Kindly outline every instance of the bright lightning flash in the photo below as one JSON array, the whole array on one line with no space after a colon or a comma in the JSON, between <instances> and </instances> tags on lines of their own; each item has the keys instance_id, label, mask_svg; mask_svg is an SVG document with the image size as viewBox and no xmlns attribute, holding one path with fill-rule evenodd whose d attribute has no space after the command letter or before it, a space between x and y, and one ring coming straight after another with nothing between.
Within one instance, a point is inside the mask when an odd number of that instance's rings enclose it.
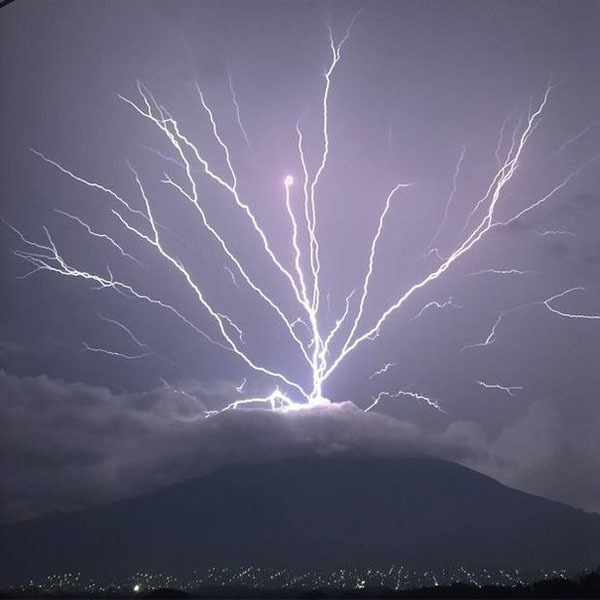
<instances>
[{"instance_id":1,"label":"bright lightning flash","mask_svg":"<svg viewBox=\"0 0 600 600\"><path fill-rule=\"evenodd\" d=\"M300 378L261 360L245 343L242 324L218 308L183 261L170 250L164 239L166 228L157 221L149 191L134 167L128 166L144 207L140 210L113 189L76 173L34 149L38 157L80 184L105 194L116 229L114 234L97 231L81 217L57 211L100 242L112 246L125 258L144 268L124 246L123 237L128 235L154 252L193 295L210 320L212 333L207 333L166 298L146 294L129 281L116 277L108 266L105 274L74 265L63 253L46 226L42 241L33 241L11 225L23 246L13 252L32 267L24 276L40 271L90 281L96 288L111 290L168 312L206 341L234 354L249 370L276 380L278 387L265 397L242 398L231 403L224 410L260 406L286 411L329 404L322 387L353 352L378 336L380 331L412 298L427 290L459 261L471 253L493 231L515 221L551 199L597 157L579 167L551 188L547 193L502 222L497 216L507 187L521 163L522 156L548 102L552 86L547 89L537 104L516 124L509 147L503 157L500 152L508 120L503 123L497 150L498 167L487 187L486 193L475 203L453 248L442 256L433 246L445 225L455 196L465 151L461 152L454 174L452 191L446 203L442 221L429 244L428 253L437 256L438 263L394 300L374 321L366 324L365 311L375 273L377 251L386 224L397 197L413 184L398 182L390 185L372 238L361 284L346 297L343 312L332 321L329 314L329 293L325 311L321 304L321 266L322 256L317 217L319 183L330 159L330 98L334 73L355 20L338 41L329 28L330 59L324 73L324 85L320 108L321 140L316 160L308 160L308 152L300 123L296 127L298 157L302 170L298 185L292 173L283 176L283 194L291 228L292 266L284 265L241 190L230 147L200 87L196 85L199 106L210 128L213 143L218 147L225 168L220 168L183 132L175 118L160 104L146 86L137 82L138 100L119 96L129 107L160 133L174 156L154 152L179 169L177 176L165 172L161 181L195 212L200 230L214 239L222 252L228 274L240 294L247 293L259 298L273 313L288 336L289 342L304 362L309 377ZM205 211L200 192L210 185L224 193L248 223L271 267L287 285L295 307L279 303L249 269L250 256L239 256L233 249L232 243ZM151 354L126 326L113 319L104 319L123 330L141 351L134 355L101 349L86 344L87 350L135 360ZM384 397L409 396L443 413L438 400L404 388L396 392L380 392L366 410L374 408ZM434 300L426 303L414 319L433 309L461 308L450 298L443 302ZM569 318L600 318L563 313L550 304L571 289L546 301L548 310ZM486 346L494 342L501 315L485 340L469 347ZM476 273L519 274L527 272L509 268L501 270L490 269ZM478 382L485 387L497 387L511 394L520 388ZM397 363L388 363L371 376L382 374ZM241 125L238 99L233 95L237 121ZM235 389L242 394L247 378ZM207 416L216 412L206 409Z\"/></svg>"}]
</instances>

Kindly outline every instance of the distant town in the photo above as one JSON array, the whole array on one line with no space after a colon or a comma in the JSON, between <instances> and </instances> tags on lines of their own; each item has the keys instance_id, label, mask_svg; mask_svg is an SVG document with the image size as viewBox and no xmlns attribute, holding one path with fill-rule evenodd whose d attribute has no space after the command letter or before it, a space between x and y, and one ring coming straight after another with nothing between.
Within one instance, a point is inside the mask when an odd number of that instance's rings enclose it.
<instances>
[{"instance_id":1,"label":"distant town","mask_svg":"<svg viewBox=\"0 0 600 600\"><path fill-rule=\"evenodd\" d=\"M422 588L432 588L462 583L481 588L485 586L518 586L537 581L567 579L575 574L564 569L543 569L526 572L515 568L471 568L463 566L450 567L438 570L411 568L401 565L393 565L384 568L351 567L325 571L300 570L249 566L234 568L212 567L195 571L187 578L177 577L163 573L139 572L123 581L102 581L88 577L81 573L67 573L51 574L44 578L25 581L4 582L3 588L24 593L28 591L41 593L76 592L93 595L111 593L144 595L153 590L168 588L191 592L201 589L212 589L215 593L218 589L283 590L299 589L304 590L328 589L359 590L382 588L393 591ZM582 569L580 573L587 573Z\"/></svg>"}]
</instances>

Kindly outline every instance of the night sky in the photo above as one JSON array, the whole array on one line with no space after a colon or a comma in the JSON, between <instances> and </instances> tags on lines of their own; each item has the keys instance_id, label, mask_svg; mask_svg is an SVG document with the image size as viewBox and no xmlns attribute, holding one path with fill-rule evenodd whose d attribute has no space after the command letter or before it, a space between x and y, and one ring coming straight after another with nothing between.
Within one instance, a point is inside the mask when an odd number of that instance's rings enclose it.
<instances>
[{"instance_id":1,"label":"night sky","mask_svg":"<svg viewBox=\"0 0 600 600\"><path fill-rule=\"evenodd\" d=\"M12 251L28 249L9 226L1 227L0 388L2 519L17 519L155 489L233 461L352 450L367 454L429 453L459 461L520 489L600 513L600 371L599 366L600 319L562 316L549 310L542 301L573 287L582 287L550 304L568 315L600 316L599 161L592 160L600 150L600 3L589 1L404 1L339 2L106 0L102 2L18 0L0 10L1 216L31 241L44 242L43 225L72 265L106 276L107 269L151 296L164 298L216 340L216 326L175 272L150 247L124 230L111 212L115 199L71 179L30 151L34 149L84 178L111 188L139 210L144 206L129 164L139 173L173 255L186 264L213 303L243 326L245 346L254 357L305 385L309 375L273 312L227 272L229 264L185 201L159 179L181 177L181 167L156 153L174 157L163 136L118 95L141 102L136 86L140 80L222 174L227 167L194 87L198 83L231 149L243 195L284 264L293 269L294 255L282 181L290 173L296 180L292 193L299 204L302 172L297 150L296 124L300 119L312 171L317 167L321 148L323 75L331 59L327 23L338 41L358 14L331 81L329 159L317 189L318 232L322 258L323 321L334 324L351 289L361 290L371 244L388 191L398 182L415 183L397 193L381 235L364 319L366 329L407 289L440 264L429 250L454 187L447 218L434 243L443 257L457 247L467 215L485 193L519 123L552 87L542 116L498 205L498 219L505 220L550 192L578 168L591 162L537 210L490 234L390 317L378 336L351 353L325 384L324 393L335 406L284 414L246 409L205 418L205 410L218 410L244 395L269 394L278 382L247 367L236 355L211 344L168 312L75 278L37 271ZM291 315L295 305L284 280L261 251L259 240L229 196L195 170L203 205L248 269ZM67 212L116 238L129 257L56 210ZM442 411L411 395L384 396L372 411L364 413L378 393L403 390L437 400ZM85 349L85 345L129 355L151 354L128 360ZM503 313L490 345L464 348L485 341ZM109 318L127 326L142 346ZM231 82L244 131L238 126ZM491 269L521 273L480 273Z\"/></svg>"}]
</instances>

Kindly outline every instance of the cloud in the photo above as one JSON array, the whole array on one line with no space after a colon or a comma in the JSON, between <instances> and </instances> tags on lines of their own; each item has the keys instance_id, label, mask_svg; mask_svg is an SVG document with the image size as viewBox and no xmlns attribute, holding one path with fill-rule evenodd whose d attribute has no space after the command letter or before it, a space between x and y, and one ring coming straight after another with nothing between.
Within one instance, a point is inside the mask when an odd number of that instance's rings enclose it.
<instances>
[{"instance_id":1,"label":"cloud","mask_svg":"<svg viewBox=\"0 0 600 600\"><path fill-rule=\"evenodd\" d=\"M0 370L0 418L4 426L0 444L0 468L2 472L2 520L23 519L54 510L69 510L151 491L188 478L193 478L228 463L251 462L310 454L327 455L342 453L395 457L423 453L461 462L517 488L596 510L600 509L600 424L598 418L571 422L558 413L560 407L550 402L532 404L530 410L490 441L478 425L468 421L454 421L443 431L429 431L408 422L372 412L366 413L347 402L324 408L283 413L260 410L229 411L207 419L203 413L205 399L209 404L230 394L233 385L223 381L209 386L196 382L181 385L191 394L160 388L142 392L116 393L107 388L56 380L45 377L15 377Z\"/></svg>"},{"instance_id":2,"label":"cloud","mask_svg":"<svg viewBox=\"0 0 600 600\"><path fill-rule=\"evenodd\" d=\"M570 416L565 415L565 405L557 397L532 403L527 412L518 420L503 429L499 436L488 444L485 453L481 451L477 460L466 459L465 463L498 479L509 486L580 507L587 510L600 512L600 417L596 410L585 410L574 406ZM474 451L471 456L478 456Z\"/></svg>"},{"instance_id":3,"label":"cloud","mask_svg":"<svg viewBox=\"0 0 600 600\"><path fill-rule=\"evenodd\" d=\"M364 413L349 402L322 409L281 414L262 410L230 411L207 419L203 415L203 400L194 396L200 392L205 398L225 395L231 391L231 384L224 382L210 386L188 385L195 395L160 388L141 393L115 393L106 388L77 383L67 383L45 377L16 377L0 371L0 415L4 428L0 450L3 487L3 519L25 518L53 510L67 510L160 488L174 482L199 475L226 463L263 460L312 453L326 455L342 452L391 456L424 453L456 459L469 457L469 433L455 425L444 433L426 433L410 423L373 413Z\"/></svg>"}]
</instances>

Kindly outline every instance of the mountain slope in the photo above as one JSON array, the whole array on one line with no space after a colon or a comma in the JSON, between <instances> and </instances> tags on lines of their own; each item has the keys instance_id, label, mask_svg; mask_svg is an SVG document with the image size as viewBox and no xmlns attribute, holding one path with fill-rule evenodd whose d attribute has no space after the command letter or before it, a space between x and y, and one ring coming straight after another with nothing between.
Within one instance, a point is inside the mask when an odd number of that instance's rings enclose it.
<instances>
[{"instance_id":1,"label":"mountain slope","mask_svg":"<svg viewBox=\"0 0 600 600\"><path fill-rule=\"evenodd\" d=\"M600 564L600 516L511 489L485 476L451 462L424 457L389 460L370 458L339 457L294 459L257 465L231 466L156 493L74 513L50 515L26 522L8 525L0 529L0 581L76 570L102 577L120 577L140 571L185 575L200 566L244 564L325 568L349 564L385 565L395 563L433 567L452 564L515 566L522 568L557 566L573 568Z\"/></svg>"}]
</instances>

